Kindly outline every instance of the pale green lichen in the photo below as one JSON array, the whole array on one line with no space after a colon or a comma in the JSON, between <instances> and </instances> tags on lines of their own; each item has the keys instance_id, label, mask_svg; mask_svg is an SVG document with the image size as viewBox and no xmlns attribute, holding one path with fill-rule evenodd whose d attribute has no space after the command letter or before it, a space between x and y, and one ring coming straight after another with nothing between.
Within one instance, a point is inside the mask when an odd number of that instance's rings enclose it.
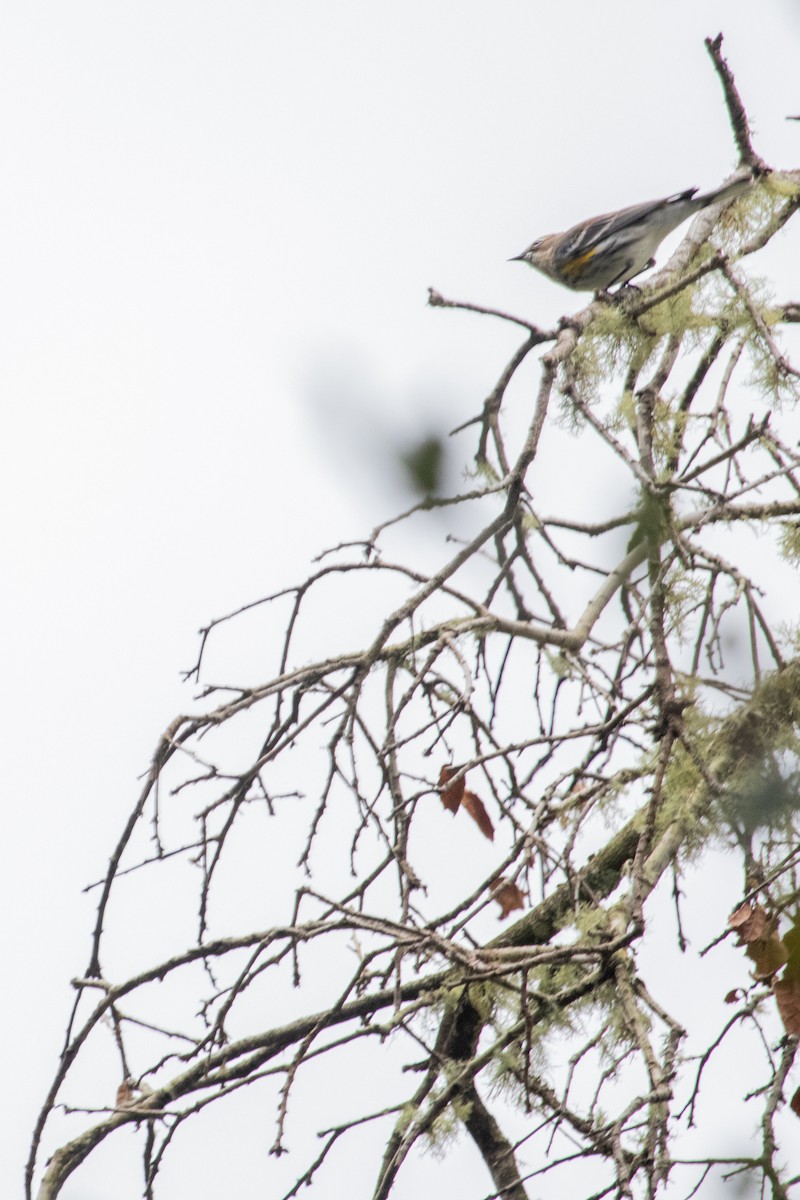
<instances>
[{"instance_id":1,"label":"pale green lichen","mask_svg":"<svg viewBox=\"0 0 800 1200\"><path fill-rule=\"evenodd\" d=\"M563 653L554 653L550 651L545 651L549 666L555 676L560 679L570 679L575 677L575 668L569 657Z\"/></svg>"},{"instance_id":2,"label":"pale green lichen","mask_svg":"<svg viewBox=\"0 0 800 1200\"><path fill-rule=\"evenodd\" d=\"M748 349L751 366L751 370L747 383L771 408L779 412L785 405L797 403L800 398L797 381L779 351L777 356L759 333L755 332L748 340Z\"/></svg>"},{"instance_id":3,"label":"pale green lichen","mask_svg":"<svg viewBox=\"0 0 800 1200\"><path fill-rule=\"evenodd\" d=\"M667 769L657 820L657 834L676 819L685 826L681 854L690 861L714 843L727 841L732 823L747 829L790 824L797 816L796 785L780 768L781 756L800 755L800 665L793 664L765 679L754 693L752 700L738 711L724 716L709 716L696 707L686 710L684 718L691 755L683 744L676 744ZM718 790L709 787L708 780L716 781Z\"/></svg>"},{"instance_id":4,"label":"pale green lichen","mask_svg":"<svg viewBox=\"0 0 800 1200\"><path fill-rule=\"evenodd\" d=\"M781 527L779 541L780 552L783 558L792 563L800 564L800 522L785 522Z\"/></svg>"},{"instance_id":5,"label":"pale green lichen","mask_svg":"<svg viewBox=\"0 0 800 1200\"><path fill-rule=\"evenodd\" d=\"M437 1115L425 1131L426 1147L436 1158L444 1158L462 1131L463 1123L468 1119L471 1105L458 1097L454 1097L443 1111ZM441 1095L441 1089L435 1089L431 1092L430 1103L435 1104Z\"/></svg>"},{"instance_id":6,"label":"pale green lichen","mask_svg":"<svg viewBox=\"0 0 800 1200\"><path fill-rule=\"evenodd\" d=\"M622 304L609 304L602 307L577 343L564 371L564 391L567 396L573 388L583 400L590 401L595 398L601 385L618 373L640 372L658 348L659 338L652 336L627 316Z\"/></svg>"}]
</instances>

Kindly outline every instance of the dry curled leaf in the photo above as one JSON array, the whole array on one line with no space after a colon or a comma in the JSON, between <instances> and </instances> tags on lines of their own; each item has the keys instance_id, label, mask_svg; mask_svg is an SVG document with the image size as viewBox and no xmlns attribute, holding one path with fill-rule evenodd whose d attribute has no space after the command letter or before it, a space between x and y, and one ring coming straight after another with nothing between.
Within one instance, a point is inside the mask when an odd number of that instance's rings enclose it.
<instances>
[{"instance_id":1,"label":"dry curled leaf","mask_svg":"<svg viewBox=\"0 0 800 1200\"><path fill-rule=\"evenodd\" d=\"M728 925L739 937L739 944L746 944L765 939L772 931L771 923L765 910L761 905L746 902L734 911L729 918Z\"/></svg>"},{"instance_id":2,"label":"dry curled leaf","mask_svg":"<svg viewBox=\"0 0 800 1200\"><path fill-rule=\"evenodd\" d=\"M800 1088L799 1088L794 1094L790 1103L790 1107L795 1114L800 1118Z\"/></svg>"},{"instance_id":3,"label":"dry curled leaf","mask_svg":"<svg viewBox=\"0 0 800 1200\"><path fill-rule=\"evenodd\" d=\"M482 801L474 792L465 789L462 801L463 806L476 823L481 831L491 842L494 838L494 827Z\"/></svg>"},{"instance_id":4,"label":"dry curled leaf","mask_svg":"<svg viewBox=\"0 0 800 1200\"><path fill-rule=\"evenodd\" d=\"M498 919L503 920L514 910L524 908L524 896L517 883L500 878L491 887L492 896L500 906L501 911Z\"/></svg>"},{"instance_id":5,"label":"dry curled leaf","mask_svg":"<svg viewBox=\"0 0 800 1200\"><path fill-rule=\"evenodd\" d=\"M494 836L494 827L483 803L477 795L465 787L466 780L464 774L453 782L449 782L462 770L458 767L443 766L440 771L438 784L443 805L447 811L456 813L462 805L478 826L484 836L493 842Z\"/></svg>"},{"instance_id":6,"label":"dry curled leaf","mask_svg":"<svg viewBox=\"0 0 800 1200\"><path fill-rule=\"evenodd\" d=\"M133 1089L129 1080L124 1079L117 1089L116 1098L116 1107L120 1108L130 1104L133 1099Z\"/></svg>"},{"instance_id":7,"label":"dry curled leaf","mask_svg":"<svg viewBox=\"0 0 800 1200\"><path fill-rule=\"evenodd\" d=\"M738 935L738 944L746 947L745 953L754 964L753 977L758 980L768 980L787 963L789 956L786 945L776 934L777 917L769 915L761 905L745 902L730 915L728 926Z\"/></svg>"},{"instance_id":8,"label":"dry curled leaf","mask_svg":"<svg viewBox=\"0 0 800 1200\"><path fill-rule=\"evenodd\" d=\"M440 793L443 806L446 810L455 813L461 804L465 789L465 775L462 774L460 778L450 785L449 781L458 774L461 768L444 766L440 770L439 783Z\"/></svg>"},{"instance_id":9,"label":"dry curled leaf","mask_svg":"<svg viewBox=\"0 0 800 1200\"><path fill-rule=\"evenodd\" d=\"M724 998L724 1003L729 1004L737 1003L739 999L745 995L744 989L734 988L727 993Z\"/></svg>"}]
</instances>

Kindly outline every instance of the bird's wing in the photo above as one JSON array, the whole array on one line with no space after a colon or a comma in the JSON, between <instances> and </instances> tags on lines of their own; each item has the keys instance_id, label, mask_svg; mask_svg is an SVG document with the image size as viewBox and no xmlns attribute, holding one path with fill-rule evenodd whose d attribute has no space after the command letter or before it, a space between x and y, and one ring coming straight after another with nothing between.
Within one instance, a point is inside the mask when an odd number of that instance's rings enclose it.
<instances>
[{"instance_id":1,"label":"bird's wing","mask_svg":"<svg viewBox=\"0 0 800 1200\"><path fill-rule=\"evenodd\" d=\"M560 262L582 256L590 257L592 252L605 238L622 232L627 228L637 224L664 205L683 200L690 200L698 189L694 188L671 196L631 206L613 213L603 214L589 221L574 227L566 232L556 253L556 259Z\"/></svg>"}]
</instances>

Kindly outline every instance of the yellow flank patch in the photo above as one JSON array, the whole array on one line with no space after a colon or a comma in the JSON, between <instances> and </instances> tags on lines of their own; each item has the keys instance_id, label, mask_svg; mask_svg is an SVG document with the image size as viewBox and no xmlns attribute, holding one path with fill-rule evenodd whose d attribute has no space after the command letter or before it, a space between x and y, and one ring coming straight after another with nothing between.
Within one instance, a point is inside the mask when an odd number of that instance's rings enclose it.
<instances>
[{"instance_id":1,"label":"yellow flank patch","mask_svg":"<svg viewBox=\"0 0 800 1200\"><path fill-rule=\"evenodd\" d=\"M578 257L570 259L569 262L565 263L562 269L565 274L570 274L591 260L597 254L597 247L594 247Z\"/></svg>"}]
</instances>

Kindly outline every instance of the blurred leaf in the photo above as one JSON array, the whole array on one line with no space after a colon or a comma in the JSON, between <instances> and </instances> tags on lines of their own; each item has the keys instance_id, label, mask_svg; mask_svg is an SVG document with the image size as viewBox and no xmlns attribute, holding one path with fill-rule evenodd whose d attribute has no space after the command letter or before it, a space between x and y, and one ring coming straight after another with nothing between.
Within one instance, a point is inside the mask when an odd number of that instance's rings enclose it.
<instances>
[{"instance_id":1,"label":"blurred leaf","mask_svg":"<svg viewBox=\"0 0 800 1200\"><path fill-rule=\"evenodd\" d=\"M774 827L784 819L792 816L798 810L797 779L784 779L773 764L765 764L755 769L737 786L736 793L726 801L732 817L743 825L746 831L751 832L764 827Z\"/></svg>"},{"instance_id":2,"label":"blurred leaf","mask_svg":"<svg viewBox=\"0 0 800 1200\"><path fill-rule=\"evenodd\" d=\"M414 490L425 496L435 495L441 487L444 452L444 446L442 438L438 436L428 436L401 456L403 462Z\"/></svg>"},{"instance_id":3,"label":"blurred leaf","mask_svg":"<svg viewBox=\"0 0 800 1200\"><path fill-rule=\"evenodd\" d=\"M516 883L500 878L491 887L492 896L500 906L501 910L499 919L503 920L514 910L524 908L524 895Z\"/></svg>"},{"instance_id":4,"label":"blurred leaf","mask_svg":"<svg viewBox=\"0 0 800 1200\"><path fill-rule=\"evenodd\" d=\"M783 980L790 980L800 983L800 925L794 924L784 936L783 941L788 953L786 969L783 976Z\"/></svg>"},{"instance_id":5,"label":"blurred leaf","mask_svg":"<svg viewBox=\"0 0 800 1200\"><path fill-rule=\"evenodd\" d=\"M643 542L658 546L663 542L670 529L671 514L668 498L644 492L637 508L634 529L630 537L627 548L628 553Z\"/></svg>"},{"instance_id":6,"label":"blurred leaf","mask_svg":"<svg viewBox=\"0 0 800 1200\"><path fill-rule=\"evenodd\" d=\"M787 961L788 955L782 940L775 936L752 941L748 944L746 953L754 965L754 977L759 980L770 979Z\"/></svg>"}]
</instances>

